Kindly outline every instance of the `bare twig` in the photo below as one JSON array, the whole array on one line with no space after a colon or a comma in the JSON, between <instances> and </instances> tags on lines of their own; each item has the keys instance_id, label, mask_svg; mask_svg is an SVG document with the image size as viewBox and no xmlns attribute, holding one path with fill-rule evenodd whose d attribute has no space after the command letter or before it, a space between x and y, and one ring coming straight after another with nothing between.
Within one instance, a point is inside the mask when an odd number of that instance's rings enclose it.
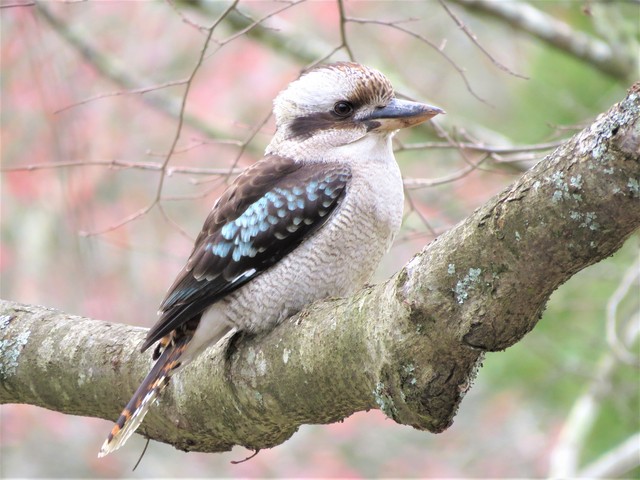
<instances>
[{"instance_id":1,"label":"bare twig","mask_svg":"<svg viewBox=\"0 0 640 480\"><path fill-rule=\"evenodd\" d=\"M354 23L367 24L373 24L395 29L405 33L415 38L424 43L434 50L440 55L458 72L470 94L483 103L488 104L488 102L481 97L473 90L467 77L463 69L438 46L426 37L404 27L400 25L400 21L393 22L370 19L364 19L351 17L347 17L347 20Z\"/></svg>"},{"instance_id":2,"label":"bare twig","mask_svg":"<svg viewBox=\"0 0 640 480\"><path fill-rule=\"evenodd\" d=\"M15 172L41 170L50 169L95 166L104 166L112 168L125 169L135 169L157 171L163 171L163 165L159 163L149 162L128 162L120 160L91 160L89 161L80 161L56 162L33 164L17 167L7 167L0 168L1 172ZM166 176L170 176L174 174L203 175L229 175L229 168L213 168L183 167L177 166L164 168ZM235 174L240 173L241 169L236 168L232 173Z\"/></svg>"},{"instance_id":3,"label":"bare twig","mask_svg":"<svg viewBox=\"0 0 640 480\"><path fill-rule=\"evenodd\" d=\"M414 201L411 195L410 196L407 191L407 195L405 195L406 200L409 205L409 211L404 214L405 219L412 211L416 214L424 225L435 238L436 232L434 228L430 224L426 217L424 216L416 206ZM405 189L406 187L406 179L405 181Z\"/></svg>"},{"instance_id":4,"label":"bare twig","mask_svg":"<svg viewBox=\"0 0 640 480\"><path fill-rule=\"evenodd\" d=\"M158 208L161 214L165 221L175 228L183 237L192 242L195 241L195 237L191 235L177 222L172 218L170 216L162 204L163 203L159 203Z\"/></svg>"},{"instance_id":5,"label":"bare twig","mask_svg":"<svg viewBox=\"0 0 640 480\"><path fill-rule=\"evenodd\" d=\"M31 1L31 2L8 4L0 5L0 9L6 9L20 7L31 7L35 6L36 2L35 1Z\"/></svg>"},{"instance_id":6,"label":"bare twig","mask_svg":"<svg viewBox=\"0 0 640 480\"><path fill-rule=\"evenodd\" d=\"M529 77L517 73L513 71L500 62L487 51L478 40L476 36L469 28L446 4L444 0L439 0L439 2L443 8L459 27L467 36L494 65L505 72L513 76L523 79L529 79Z\"/></svg>"},{"instance_id":7,"label":"bare twig","mask_svg":"<svg viewBox=\"0 0 640 480\"><path fill-rule=\"evenodd\" d=\"M487 145L481 142L471 142L470 141L453 143L449 142L423 142L407 144L396 142L395 152L410 150L449 149L466 150L489 154L490 158L497 164L509 164L525 162L532 162L540 159L540 154L534 152L548 151L560 146L563 142L549 142L537 144L517 146L495 146Z\"/></svg>"},{"instance_id":8,"label":"bare twig","mask_svg":"<svg viewBox=\"0 0 640 480\"><path fill-rule=\"evenodd\" d=\"M487 153L506 154L528 152L533 151L550 150L562 145L562 141L551 142L518 146L493 146L480 143L460 142L456 143L444 142L423 142L406 144L402 144L396 151L411 150L436 149L440 149L463 148L469 150Z\"/></svg>"},{"instance_id":9,"label":"bare twig","mask_svg":"<svg viewBox=\"0 0 640 480\"><path fill-rule=\"evenodd\" d=\"M178 116L178 122L172 142L168 152L161 166L162 173L159 180L155 197L149 205L134 214L127 217L120 222L103 230L89 233L85 233L85 235L95 235L112 231L123 226L149 212L155 206L159 204L161 200L167 166L173 154L179 140L182 130L187 99L191 88L192 82L200 68L204 60L209 44L211 38L215 29L220 23L235 7L239 0L235 0L221 15L213 24L209 29L196 63L185 83L185 90L181 100ZM166 219L167 217L166 213L162 212Z\"/></svg>"},{"instance_id":10,"label":"bare twig","mask_svg":"<svg viewBox=\"0 0 640 480\"><path fill-rule=\"evenodd\" d=\"M345 13L344 5L343 0L337 0L339 12L340 20L340 31L341 45L337 48L344 48L347 53L350 60L354 61L355 57L347 41L346 30L346 23L349 21Z\"/></svg>"},{"instance_id":11,"label":"bare twig","mask_svg":"<svg viewBox=\"0 0 640 480\"><path fill-rule=\"evenodd\" d=\"M445 176L433 179L415 178L408 178L404 180L405 189L412 190L420 188L431 187L449 183L462 178L466 176L476 169L489 158L489 155L485 155L481 160L474 164L471 164L460 170Z\"/></svg>"},{"instance_id":12,"label":"bare twig","mask_svg":"<svg viewBox=\"0 0 640 480\"><path fill-rule=\"evenodd\" d=\"M602 357L597 366L594 376L585 393L576 400L560 433L557 444L551 453L549 478L572 478L577 477L578 464L584 444L596 421L602 400L610 393L610 381L620 364L613 351L609 351ZM624 336L624 341L628 346L636 342L639 334L640 315L636 314L628 324Z\"/></svg>"},{"instance_id":13,"label":"bare twig","mask_svg":"<svg viewBox=\"0 0 640 480\"><path fill-rule=\"evenodd\" d=\"M187 79L180 80L172 81L156 85L134 89L102 93L68 105L54 111L53 113L57 114L69 109L97 100L109 97L136 94L142 94L174 86L183 85L186 83Z\"/></svg>"},{"instance_id":14,"label":"bare twig","mask_svg":"<svg viewBox=\"0 0 640 480\"><path fill-rule=\"evenodd\" d=\"M448 0L471 10L477 11L491 15L536 38L583 61L604 73L624 83L634 81L638 67L638 58L631 55L627 56L598 39L583 32L574 30L571 26L549 15L525 2L492 1L486 0Z\"/></svg>"},{"instance_id":15,"label":"bare twig","mask_svg":"<svg viewBox=\"0 0 640 480\"><path fill-rule=\"evenodd\" d=\"M634 355L620 339L618 334L617 319L617 311L619 306L622 301L629 293L634 284L636 287L636 293L638 287L637 283L640 278L640 259L628 268L628 269L616 290L610 298L607 305L607 315L606 334L607 342L619 361L632 365L639 365L637 355Z\"/></svg>"},{"instance_id":16,"label":"bare twig","mask_svg":"<svg viewBox=\"0 0 640 480\"><path fill-rule=\"evenodd\" d=\"M631 436L589 465L577 474L577 478L601 478L605 479L610 478L622 478L624 475L640 465L640 433Z\"/></svg>"},{"instance_id":17,"label":"bare twig","mask_svg":"<svg viewBox=\"0 0 640 480\"><path fill-rule=\"evenodd\" d=\"M134 91L145 88L150 82L135 77L127 70L118 66L104 53L90 45L89 40L70 27L62 20L53 14L46 3L38 2L34 5L42 18L71 46L82 56L85 61L91 65L104 77L122 87L123 90ZM180 112L180 101L176 98L160 94L154 90L150 90L148 95L143 95L139 97L150 106L168 115L172 118L177 118ZM228 137L227 133L214 129L208 124L195 116L185 113L183 117L184 123L202 132L209 137L213 138Z\"/></svg>"},{"instance_id":18,"label":"bare twig","mask_svg":"<svg viewBox=\"0 0 640 480\"><path fill-rule=\"evenodd\" d=\"M148 213L152 209L155 204L155 201L145 207L140 209L136 212L122 219L118 222L107 227L101 230L94 231L80 230L78 232L79 235L85 237L100 235L116 230L129 223L143 216Z\"/></svg>"},{"instance_id":19,"label":"bare twig","mask_svg":"<svg viewBox=\"0 0 640 480\"><path fill-rule=\"evenodd\" d=\"M339 45L335 47L330 51L330 52L315 60L311 63L307 65L306 66L304 70L310 69L317 65L322 63L333 56L336 52L340 51L343 47L343 45Z\"/></svg>"},{"instance_id":20,"label":"bare twig","mask_svg":"<svg viewBox=\"0 0 640 480\"><path fill-rule=\"evenodd\" d=\"M166 0L175 13L181 18L184 23L192 27L201 33L206 34L208 27L200 24L192 20L182 13L182 11L178 8L173 0Z\"/></svg>"},{"instance_id":21,"label":"bare twig","mask_svg":"<svg viewBox=\"0 0 640 480\"><path fill-rule=\"evenodd\" d=\"M263 28L267 28L262 25L265 21L282 12L306 0L292 0L285 2L285 5L280 8L276 9L251 23L233 34L225 39L217 42L221 46L222 46L241 36L246 35L257 27L261 26Z\"/></svg>"}]
</instances>

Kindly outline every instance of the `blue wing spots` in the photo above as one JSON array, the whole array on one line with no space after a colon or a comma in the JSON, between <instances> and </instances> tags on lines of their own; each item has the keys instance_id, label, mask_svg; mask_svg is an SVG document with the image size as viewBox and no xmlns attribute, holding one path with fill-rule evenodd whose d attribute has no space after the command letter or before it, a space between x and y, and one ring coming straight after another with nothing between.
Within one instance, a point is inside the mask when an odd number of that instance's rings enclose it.
<instances>
[{"instance_id":1,"label":"blue wing spots","mask_svg":"<svg viewBox=\"0 0 640 480\"><path fill-rule=\"evenodd\" d=\"M211 252L216 255L221 256L228 256L230 252L232 259L237 262L243 257L248 257L253 258L258 254L258 250L252 245L252 241L260 232L264 232L268 230L270 226L278 223L278 219L268 213L269 204L283 204L280 196L273 192L269 192L264 196L249 206L242 215L222 227L221 233L224 238L233 243L224 242L211 247Z\"/></svg>"},{"instance_id":2,"label":"blue wing spots","mask_svg":"<svg viewBox=\"0 0 640 480\"><path fill-rule=\"evenodd\" d=\"M280 208L284 206L284 203L281 197L277 196L274 195L274 197L272 201L273 206L276 208Z\"/></svg>"},{"instance_id":3,"label":"blue wing spots","mask_svg":"<svg viewBox=\"0 0 640 480\"><path fill-rule=\"evenodd\" d=\"M226 224L222 227L221 232L222 236L227 240L231 240L238 230L239 226L234 222Z\"/></svg>"},{"instance_id":4,"label":"blue wing spots","mask_svg":"<svg viewBox=\"0 0 640 480\"><path fill-rule=\"evenodd\" d=\"M264 247L255 244L256 237L261 234L273 229L273 235L277 240L282 240L288 237L290 233L295 233L302 225L312 225L317 218L322 218L326 216L343 190L344 184L350 177L346 174L331 173L318 180L309 180L306 185L296 185L288 187L277 187L263 195L264 196L253 203L237 218L223 226L220 231L223 238L228 240L206 246L212 253L220 257L230 257L233 261L237 262L246 257L252 258L265 251ZM304 215L308 202L316 205L316 217Z\"/></svg>"},{"instance_id":5,"label":"blue wing spots","mask_svg":"<svg viewBox=\"0 0 640 480\"><path fill-rule=\"evenodd\" d=\"M237 262L243 257L246 256L252 258L256 256L259 251L253 247L250 243L239 243L234 249L232 255L232 259Z\"/></svg>"},{"instance_id":6,"label":"blue wing spots","mask_svg":"<svg viewBox=\"0 0 640 480\"><path fill-rule=\"evenodd\" d=\"M317 200L318 198L317 189L318 191L318 182L316 181L312 181L307 185L306 189L307 195L308 200L312 202Z\"/></svg>"},{"instance_id":7,"label":"blue wing spots","mask_svg":"<svg viewBox=\"0 0 640 480\"><path fill-rule=\"evenodd\" d=\"M253 237L255 237L260 230L258 226L256 225L250 225L240 231L240 233L239 237L241 242L250 242Z\"/></svg>"},{"instance_id":8,"label":"blue wing spots","mask_svg":"<svg viewBox=\"0 0 640 480\"><path fill-rule=\"evenodd\" d=\"M221 242L214 245L210 243L207 246L211 251L212 254L222 257L226 257L229 253L233 245L232 243L226 242Z\"/></svg>"},{"instance_id":9,"label":"blue wing spots","mask_svg":"<svg viewBox=\"0 0 640 480\"><path fill-rule=\"evenodd\" d=\"M270 225L274 225L278 224L279 220L277 216L269 215L267 218L267 220Z\"/></svg>"}]
</instances>

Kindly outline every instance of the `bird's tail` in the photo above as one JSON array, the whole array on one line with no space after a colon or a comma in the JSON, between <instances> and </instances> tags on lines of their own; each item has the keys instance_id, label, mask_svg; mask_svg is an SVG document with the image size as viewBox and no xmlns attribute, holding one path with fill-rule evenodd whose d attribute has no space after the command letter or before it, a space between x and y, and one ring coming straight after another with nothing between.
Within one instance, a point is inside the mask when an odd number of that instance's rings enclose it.
<instances>
[{"instance_id":1,"label":"bird's tail","mask_svg":"<svg viewBox=\"0 0 640 480\"><path fill-rule=\"evenodd\" d=\"M136 430L154 401L167 385L174 370L180 366L180 358L192 337L186 335L173 341L167 345L150 372L146 377L122 412L116 423L101 448L98 457L103 457L121 447Z\"/></svg>"}]
</instances>

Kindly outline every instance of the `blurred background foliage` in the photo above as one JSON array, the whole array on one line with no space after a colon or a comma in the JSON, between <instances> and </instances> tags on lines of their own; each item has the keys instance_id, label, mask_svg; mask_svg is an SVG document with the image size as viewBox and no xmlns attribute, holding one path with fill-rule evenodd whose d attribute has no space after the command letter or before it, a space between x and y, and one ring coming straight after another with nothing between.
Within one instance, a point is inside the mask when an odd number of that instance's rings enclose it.
<instances>
[{"instance_id":1,"label":"blurred background foliage","mask_svg":"<svg viewBox=\"0 0 640 480\"><path fill-rule=\"evenodd\" d=\"M305 67L315 62L354 59L387 73L400 94L441 106L448 113L433 124L402 133L397 140L397 157L407 181L407 209L402 233L377 273L375 281L387 279L428 242L462 219L550 151L534 146L563 140L622 98L638 74L640 3L636 1L467 2L457 1L298 2L243 1L217 26L203 63L190 85L182 129L159 191L161 171L179 127L178 114L186 84L175 84L193 73L208 28L232 4L228 2L63 2L57 3L3 2L1 14L2 194L0 264L2 298L49 306L69 313L150 327L163 294L182 265L205 216L234 171L257 160L272 134L271 99ZM538 327L521 342L504 352L489 354L451 429L437 436L395 424L378 412L359 413L339 424L304 427L286 443L237 466L229 464L248 455L240 448L226 454L186 454L153 442L139 468L131 472L144 441L138 436L117 454L98 460L95 454L111 425L103 420L67 416L24 405L3 405L0 409L0 476L11 477L285 476L290 477L530 477L576 474L609 454L619 455L610 474L639 477L638 460L624 458L619 447L639 432L638 331L640 304L637 279L639 239L636 233L616 255L576 275L554 294ZM566 25L569 40L585 35L620 60L614 73L504 18L490 10L504 5L543 15L530 18L549 28L548 18ZM612 347L606 336L615 305L618 336L633 339L626 352ZM460 141L494 147L524 147L514 153L488 154L477 149L460 147ZM474 44L456 20L474 34L487 55ZM246 32L242 29L266 16L261 25Z\"/></svg>"}]
</instances>

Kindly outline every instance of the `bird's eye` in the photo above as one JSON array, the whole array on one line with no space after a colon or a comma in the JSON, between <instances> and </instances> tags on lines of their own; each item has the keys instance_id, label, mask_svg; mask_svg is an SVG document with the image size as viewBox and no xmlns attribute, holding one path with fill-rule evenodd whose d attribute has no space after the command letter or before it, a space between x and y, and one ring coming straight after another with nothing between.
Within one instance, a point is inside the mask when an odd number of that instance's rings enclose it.
<instances>
[{"instance_id":1,"label":"bird's eye","mask_svg":"<svg viewBox=\"0 0 640 480\"><path fill-rule=\"evenodd\" d=\"M349 102L343 101L339 101L334 105L333 109L333 113L340 117L346 117L350 116L353 112L353 106Z\"/></svg>"}]
</instances>

